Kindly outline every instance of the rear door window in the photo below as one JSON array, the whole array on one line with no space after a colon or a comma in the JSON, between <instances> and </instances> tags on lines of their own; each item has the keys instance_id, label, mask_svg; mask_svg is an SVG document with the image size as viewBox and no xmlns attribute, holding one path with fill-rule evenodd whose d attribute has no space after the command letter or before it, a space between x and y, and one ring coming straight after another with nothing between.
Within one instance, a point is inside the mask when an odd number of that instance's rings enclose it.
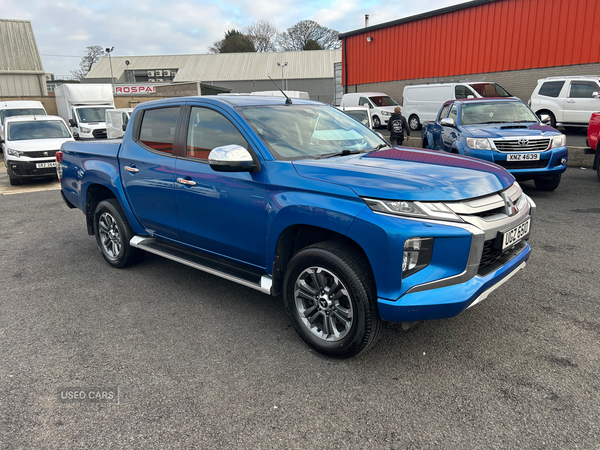
<instances>
[{"instance_id":1,"label":"rear door window","mask_svg":"<svg viewBox=\"0 0 600 450\"><path fill-rule=\"evenodd\" d=\"M569 98L593 98L592 94L600 90L598 86L595 82L589 81L572 81L571 84Z\"/></svg>"},{"instance_id":2,"label":"rear door window","mask_svg":"<svg viewBox=\"0 0 600 450\"><path fill-rule=\"evenodd\" d=\"M172 107L152 109L145 111L142 119L139 136L139 142L146 147L153 150L162 152L172 154L174 143L176 126L180 111L180 107Z\"/></svg>"},{"instance_id":3,"label":"rear door window","mask_svg":"<svg viewBox=\"0 0 600 450\"><path fill-rule=\"evenodd\" d=\"M562 88L564 84L564 81L551 81L547 82L544 82L540 88L539 95L544 96L556 98L558 97Z\"/></svg>"}]
</instances>

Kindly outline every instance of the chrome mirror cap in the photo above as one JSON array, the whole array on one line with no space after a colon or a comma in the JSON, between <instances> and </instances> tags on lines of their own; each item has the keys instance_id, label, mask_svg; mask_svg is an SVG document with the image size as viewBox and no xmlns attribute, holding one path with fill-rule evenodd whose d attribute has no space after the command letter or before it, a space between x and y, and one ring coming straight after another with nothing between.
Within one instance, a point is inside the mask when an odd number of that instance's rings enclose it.
<instances>
[{"instance_id":1,"label":"chrome mirror cap","mask_svg":"<svg viewBox=\"0 0 600 450\"><path fill-rule=\"evenodd\" d=\"M225 145L227 146L216 147L209 153L208 160L211 167L214 171L229 172L255 172L258 166L249 151L243 147L238 145Z\"/></svg>"}]
</instances>

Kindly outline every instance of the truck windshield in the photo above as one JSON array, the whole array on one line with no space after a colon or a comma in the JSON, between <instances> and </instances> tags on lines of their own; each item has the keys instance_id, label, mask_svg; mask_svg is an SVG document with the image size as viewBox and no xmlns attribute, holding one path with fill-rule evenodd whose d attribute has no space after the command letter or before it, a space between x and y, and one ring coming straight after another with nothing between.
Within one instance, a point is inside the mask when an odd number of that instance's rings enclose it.
<instances>
[{"instance_id":1,"label":"truck windshield","mask_svg":"<svg viewBox=\"0 0 600 450\"><path fill-rule=\"evenodd\" d=\"M538 122L538 118L524 103L515 101L505 101L507 102L472 103L470 104L466 103L462 105L461 114L461 124L464 125L525 122Z\"/></svg>"},{"instance_id":2,"label":"truck windshield","mask_svg":"<svg viewBox=\"0 0 600 450\"><path fill-rule=\"evenodd\" d=\"M240 113L244 116L269 149L275 158L282 160L289 160L313 158L346 150L353 152L369 151L386 142L381 137L342 112L329 106L299 104L294 105L256 106L239 108Z\"/></svg>"},{"instance_id":3,"label":"truck windshield","mask_svg":"<svg viewBox=\"0 0 600 450\"><path fill-rule=\"evenodd\" d=\"M68 138L71 136L63 121L54 120L56 121L33 121L9 123L7 127L7 140L12 141L32 140L41 139Z\"/></svg>"},{"instance_id":4,"label":"truck windshield","mask_svg":"<svg viewBox=\"0 0 600 450\"><path fill-rule=\"evenodd\" d=\"M77 109L77 113L79 122L85 123L96 122L105 122L105 111L108 109L113 109L115 108L103 107L90 107L88 108L84 107Z\"/></svg>"},{"instance_id":5,"label":"truck windshield","mask_svg":"<svg viewBox=\"0 0 600 450\"><path fill-rule=\"evenodd\" d=\"M399 104L389 96L373 96L368 98L378 107L387 106L395 106Z\"/></svg>"},{"instance_id":6,"label":"truck windshield","mask_svg":"<svg viewBox=\"0 0 600 450\"><path fill-rule=\"evenodd\" d=\"M46 115L45 110L40 108L20 108L18 109L7 109L0 111L0 123L3 123L5 118L9 117L25 115Z\"/></svg>"}]
</instances>

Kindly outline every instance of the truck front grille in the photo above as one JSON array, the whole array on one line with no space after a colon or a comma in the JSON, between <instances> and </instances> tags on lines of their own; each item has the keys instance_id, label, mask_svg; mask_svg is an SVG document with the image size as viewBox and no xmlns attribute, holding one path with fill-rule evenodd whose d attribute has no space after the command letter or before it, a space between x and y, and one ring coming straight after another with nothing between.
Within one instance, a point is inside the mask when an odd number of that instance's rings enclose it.
<instances>
[{"instance_id":1,"label":"truck front grille","mask_svg":"<svg viewBox=\"0 0 600 450\"><path fill-rule=\"evenodd\" d=\"M97 130L93 130L93 134L94 138L107 138L107 133L106 129L95 129Z\"/></svg>"},{"instance_id":2,"label":"truck front grille","mask_svg":"<svg viewBox=\"0 0 600 450\"><path fill-rule=\"evenodd\" d=\"M531 161L495 161L495 163L499 165L508 170L523 169L534 169L545 168L549 162L548 158L543 160Z\"/></svg>"},{"instance_id":3,"label":"truck front grille","mask_svg":"<svg viewBox=\"0 0 600 450\"><path fill-rule=\"evenodd\" d=\"M517 139L508 139L494 140L494 144L497 150L501 152L520 152L543 151L547 150L550 144L550 139L547 138L543 139L536 139L521 138Z\"/></svg>"}]
</instances>

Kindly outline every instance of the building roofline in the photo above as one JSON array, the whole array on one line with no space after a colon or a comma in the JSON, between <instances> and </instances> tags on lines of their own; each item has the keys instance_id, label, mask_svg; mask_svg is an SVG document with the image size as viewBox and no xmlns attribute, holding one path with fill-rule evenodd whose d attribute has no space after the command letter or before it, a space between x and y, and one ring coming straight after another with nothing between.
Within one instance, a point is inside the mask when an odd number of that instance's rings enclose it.
<instances>
[{"instance_id":1,"label":"building roofline","mask_svg":"<svg viewBox=\"0 0 600 450\"><path fill-rule=\"evenodd\" d=\"M455 5L415 15L404 18L367 27L339 34L339 39L385 28L428 18L452 12L470 8L498 1L499 0L475 0Z\"/></svg>"}]
</instances>

